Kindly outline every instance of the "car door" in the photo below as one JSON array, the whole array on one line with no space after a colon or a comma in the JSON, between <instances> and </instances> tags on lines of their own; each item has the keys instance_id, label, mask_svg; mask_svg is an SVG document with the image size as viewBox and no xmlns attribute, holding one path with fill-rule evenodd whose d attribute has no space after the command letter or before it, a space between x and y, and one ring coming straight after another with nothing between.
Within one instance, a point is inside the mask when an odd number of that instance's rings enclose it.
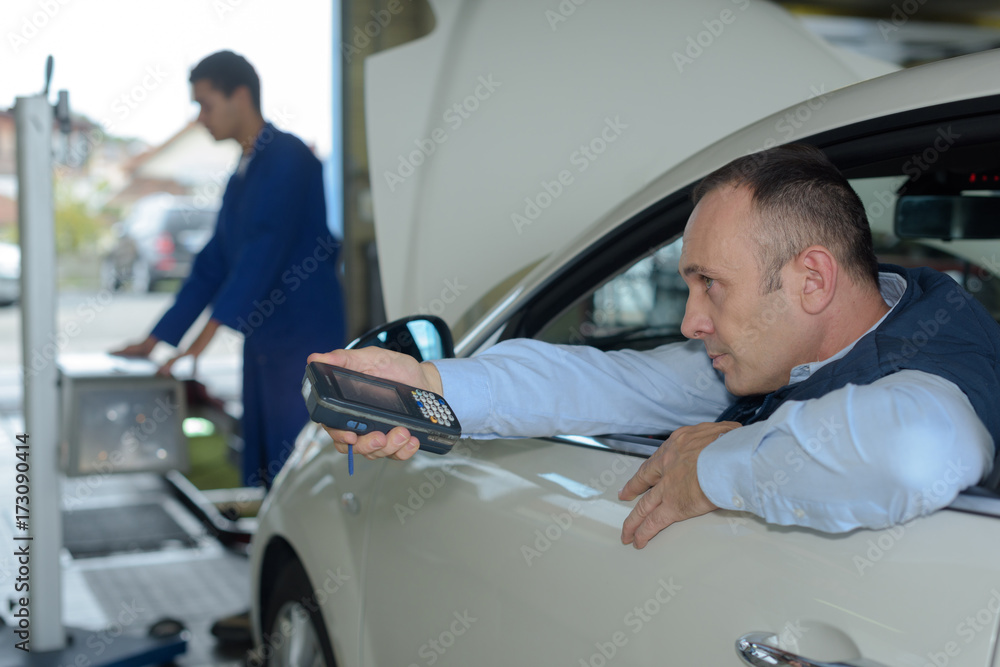
<instances>
[{"instance_id":1,"label":"car door","mask_svg":"<svg viewBox=\"0 0 1000 667\"><path fill-rule=\"evenodd\" d=\"M807 659L833 662L866 659L882 665L990 665L1000 604L1000 571L993 551L1000 546L1000 499L963 496L956 507L888 530L829 535L806 529L771 526L746 513L721 511L672 525L641 551L620 544L620 529L633 504L618 501L616 493L660 442L655 437L566 437L537 440L463 441L449 457L420 454L409 462L385 466L380 473L371 514L363 625L364 665L568 664L585 666L666 664L741 665L735 643L757 632L757 640ZM587 294L536 336L555 341L641 348L674 338L684 295L675 279L679 243L673 241ZM763 482L761 493L775 493L798 471L795 460Z\"/></svg>"},{"instance_id":2,"label":"car door","mask_svg":"<svg viewBox=\"0 0 1000 667\"><path fill-rule=\"evenodd\" d=\"M993 490L974 489L959 496L948 508L896 527L831 535L803 528L773 526L743 512L718 511L668 527L641 551L619 544L621 526L633 504L620 502L615 493L659 443L656 439L626 436L466 441L447 458L420 454L407 463L385 465L379 474L370 523L362 635L365 665L564 664L599 667L613 664L741 665L738 645L762 664L808 665L815 661L897 666L993 666L1000 608L1000 500ZM675 338L682 293L670 276L676 241L688 210L682 186L649 198L654 202L595 241L578 243L573 257L543 266L519 288L516 304L504 303L475 330L480 342L458 347L469 352L499 337L524 335L555 342L643 348ZM910 175L911 157L935 154L938 169L997 169L1000 105L997 95L973 99L949 92L946 104L918 108L892 95L892 111L879 116L846 92L796 135L824 147L851 179L888 254L926 261L929 253L900 247L888 226L897 186ZM953 257L943 264L963 269L962 279L996 314L997 240L975 245L926 243ZM774 117L713 148L674 175L682 185L769 137ZM777 493L798 470L793 460L759 483L761 493ZM933 70L947 80L997 61L994 55ZM767 656L759 644L769 644L789 653L784 660ZM961 139L934 149L942 131ZM836 125L830 118L849 113L859 121ZM933 497L945 485L934 482L922 492ZM915 73L905 73L910 86L920 80ZM956 471L941 469L941 483Z\"/></svg>"},{"instance_id":3,"label":"car door","mask_svg":"<svg viewBox=\"0 0 1000 667\"><path fill-rule=\"evenodd\" d=\"M620 526L630 508L615 499L614 486L626 480L639 462L613 452L570 444L504 441L492 443L471 460L448 464L417 462L385 469L372 533L364 627L367 665L626 664L741 665L734 644L751 631L777 636L771 644L809 659L836 662L865 658L886 665L989 665L993 651L1000 586L994 551L1000 546L1000 519L948 510L897 528L831 537L808 530L777 528L736 512L717 512L672 526L640 552L619 543ZM418 505L422 485L429 497L411 516L399 508Z\"/></svg>"}]
</instances>

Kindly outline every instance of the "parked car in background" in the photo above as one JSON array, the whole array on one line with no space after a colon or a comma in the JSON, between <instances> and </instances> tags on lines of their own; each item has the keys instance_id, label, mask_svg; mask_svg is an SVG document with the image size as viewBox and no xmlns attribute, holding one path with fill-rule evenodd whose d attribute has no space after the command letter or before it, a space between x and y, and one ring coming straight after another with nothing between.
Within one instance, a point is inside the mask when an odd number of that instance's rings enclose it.
<instances>
[{"instance_id":1,"label":"parked car in background","mask_svg":"<svg viewBox=\"0 0 1000 667\"><path fill-rule=\"evenodd\" d=\"M0 242L0 306L10 305L18 300L20 295L20 268L21 264L20 247L15 244Z\"/></svg>"},{"instance_id":2,"label":"parked car in background","mask_svg":"<svg viewBox=\"0 0 1000 667\"><path fill-rule=\"evenodd\" d=\"M217 211L196 206L192 199L159 192L139 200L125 219L113 228L116 236L112 249L101 259L101 281L104 288L116 291L127 287L136 292L148 292L153 290L158 282L168 279L185 279L190 272L193 259L209 240L214 231Z\"/></svg>"},{"instance_id":3,"label":"parked car in background","mask_svg":"<svg viewBox=\"0 0 1000 667\"><path fill-rule=\"evenodd\" d=\"M680 340L686 290L674 277L694 183L739 156L796 140L820 147L845 174L864 202L880 260L947 270L998 318L1000 314L1000 232L995 225L1000 181L1000 49L867 79L768 2L620 0L614 3L563 3L546 13L534 3L433 2L437 29L421 40L372 56L366 63L366 123L383 289L390 318L421 312L442 316L455 332L455 356L468 357L516 337L610 349L645 349ZM269 665L386 666L615 665L995 667L1000 615L1000 496L995 488L970 488L944 509L904 525L839 534L769 524L748 512L720 510L670 526L640 551L620 544L622 525L635 503L619 501L617 492L664 439L635 433L462 441L445 457L420 451L405 462L356 458L352 475L322 427L306 426L262 506L251 557L253 626L259 652ZM897 217L920 194L933 198L940 215ZM418 340L408 325L389 324L378 334L383 341ZM790 463L758 489L772 494L797 470Z\"/></svg>"}]
</instances>

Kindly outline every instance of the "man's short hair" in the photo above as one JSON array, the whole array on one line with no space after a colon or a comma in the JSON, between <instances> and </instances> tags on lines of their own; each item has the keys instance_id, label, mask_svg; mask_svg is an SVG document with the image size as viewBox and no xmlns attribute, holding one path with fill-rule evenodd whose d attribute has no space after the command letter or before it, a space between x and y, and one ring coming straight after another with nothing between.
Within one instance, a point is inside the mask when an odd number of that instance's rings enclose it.
<instances>
[{"instance_id":1,"label":"man's short hair","mask_svg":"<svg viewBox=\"0 0 1000 667\"><path fill-rule=\"evenodd\" d=\"M748 187L756 214L750 231L758 245L757 259L762 275L762 289L765 294L781 288L780 270L800 252L811 245L820 245L829 249L837 261L857 284L878 288L878 266L873 247L871 232L863 204L845 177L820 149L804 144L789 144L738 158L705 177L692 191L692 200L696 204L709 193L721 187Z\"/></svg>"},{"instance_id":2,"label":"man's short hair","mask_svg":"<svg viewBox=\"0 0 1000 667\"><path fill-rule=\"evenodd\" d=\"M257 112L261 113L260 92L260 80L254 68L244 57L229 50L224 50L212 54L204 58L191 70L189 82L193 84L200 80L208 80L213 87L228 97L240 86L246 86L250 93L252 101Z\"/></svg>"}]
</instances>

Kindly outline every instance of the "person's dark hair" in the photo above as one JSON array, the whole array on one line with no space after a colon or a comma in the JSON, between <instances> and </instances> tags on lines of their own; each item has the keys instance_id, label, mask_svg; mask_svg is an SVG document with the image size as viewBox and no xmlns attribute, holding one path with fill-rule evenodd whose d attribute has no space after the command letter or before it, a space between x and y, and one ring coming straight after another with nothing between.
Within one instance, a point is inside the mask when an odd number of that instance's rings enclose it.
<instances>
[{"instance_id":1,"label":"person's dark hair","mask_svg":"<svg viewBox=\"0 0 1000 667\"><path fill-rule=\"evenodd\" d=\"M692 191L692 200L696 204L709 193L721 187L745 187L750 190L756 215L751 230L758 245L757 260L763 275L762 287L765 294L781 288L780 270L797 254L811 245L820 245L829 249L839 263L857 284L878 288L878 270L869 223L862 202L845 177L819 149L805 144L790 144L738 158L705 177Z\"/></svg>"},{"instance_id":2,"label":"person's dark hair","mask_svg":"<svg viewBox=\"0 0 1000 667\"><path fill-rule=\"evenodd\" d=\"M189 82L193 84L200 80L208 80L213 87L228 97L240 86L246 86L250 93L254 106L258 113L261 113L260 92L260 80L253 66L242 56L227 50L211 54L199 62L190 72Z\"/></svg>"}]
</instances>

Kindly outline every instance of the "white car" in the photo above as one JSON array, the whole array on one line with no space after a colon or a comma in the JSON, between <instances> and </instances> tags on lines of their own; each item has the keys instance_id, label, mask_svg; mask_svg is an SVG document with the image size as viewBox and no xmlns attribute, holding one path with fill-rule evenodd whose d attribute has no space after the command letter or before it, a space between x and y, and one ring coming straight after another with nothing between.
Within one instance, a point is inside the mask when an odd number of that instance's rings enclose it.
<instances>
[{"instance_id":1,"label":"white car","mask_svg":"<svg viewBox=\"0 0 1000 667\"><path fill-rule=\"evenodd\" d=\"M763 147L799 140L819 146L846 173L866 204L881 259L949 270L997 316L1000 312L1000 240L900 239L893 230L898 188L912 176L983 196L1000 189L1000 50L870 78L877 66L830 50L771 4L717 2L434 3L437 27L428 37L370 58L366 73L369 150L384 289L390 316L438 314L456 331L456 355L469 357L506 338L521 337L610 348L647 348L679 339L686 291L674 274L692 184L728 161ZM744 512L718 511L668 527L640 551L620 544L621 525L634 504L618 501L616 492L663 439L629 434L461 442L445 457L421 452L408 462L356 460L353 477L321 427L305 428L264 504L253 547L253 619L258 655L275 665L382 666L485 665L799 665L996 667L1000 604L1000 497L988 489L970 489L945 510L892 529L831 535L803 528L776 527Z\"/></svg>"}]
</instances>

